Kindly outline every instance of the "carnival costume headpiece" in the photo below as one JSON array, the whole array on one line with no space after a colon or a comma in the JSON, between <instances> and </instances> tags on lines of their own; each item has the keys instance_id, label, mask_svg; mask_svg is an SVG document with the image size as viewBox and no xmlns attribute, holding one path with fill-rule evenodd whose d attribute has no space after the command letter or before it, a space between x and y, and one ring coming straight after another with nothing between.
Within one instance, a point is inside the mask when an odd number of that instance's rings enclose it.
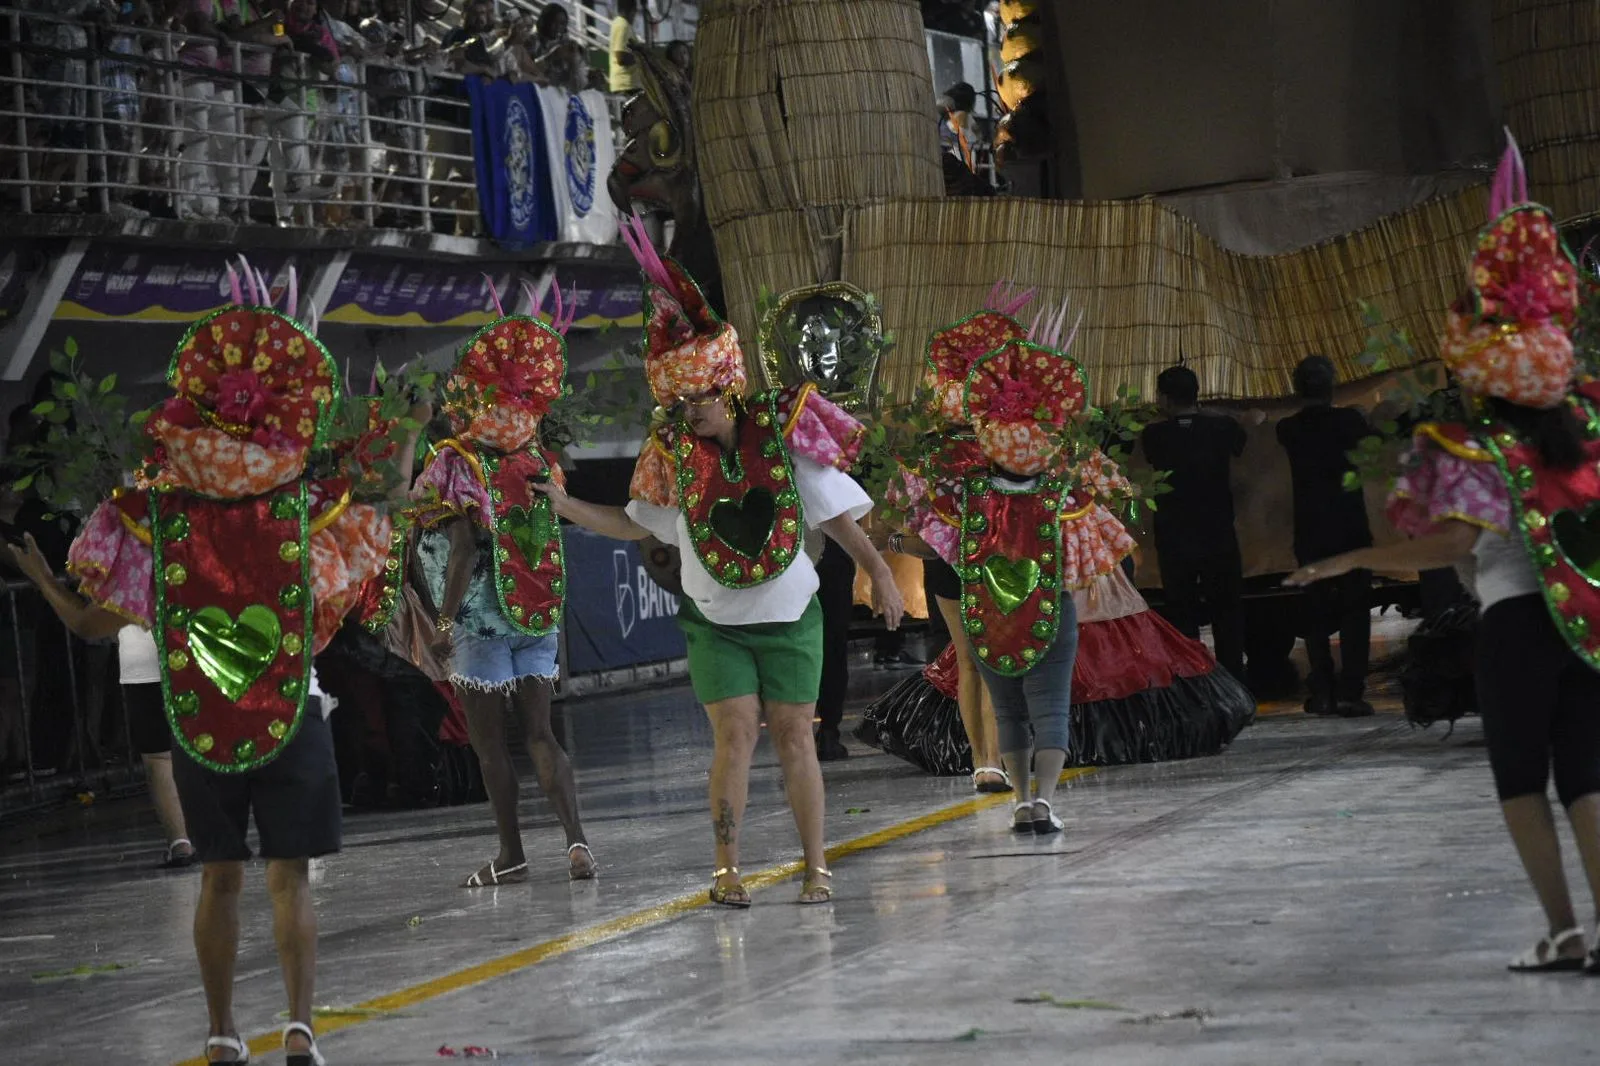
<instances>
[{"instance_id":1,"label":"carnival costume headpiece","mask_svg":"<svg viewBox=\"0 0 1600 1066\"><path fill-rule=\"evenodd\" d=\"M1056 462L1060 448L1060 433L1068 420L1085 411L1088 385L1080 366L1065 354L1077 333L1077 325L1061 344L1059 335L1065 320L1065 304L1053 319L1035 323L1029 340L1013 339L985 355L973 366L966 383L963 407L964 419L974 426L979 445L992 463L1009 472L1030 476L1045 472Z\"/></svg>"},{"instance_id":2,"label":"carnival costume headpiece","mask_svg":"<svg viewBox=\"0 0 1600 1066\"><path fill-rule=\"evenodd\" d=\"M1465 389L1476 394L1497 397L1522 406L1545 409L1561 403L1570 390L1576 363L1570 334L1579 302L1577 267L1548 208L1528 201L1527 180L1520 152L1508 130L1506 148L1491 188L1489 224L1481 231L1471 265L1469 294L1449 312L1441 346L1441 357Z\"/></svg>"},{"instance_id":3,"label":"carnival costume headpiece","mask_svg":"<svg viewBox=\"0 0 1600 1066\"><path fill-rule=\"evenodd\" d=\"M504 452L519 450L534 439L540 421L563 392L566 369L565 335L576 314L576 301L565 297L558 283L554 284L554 308L548 324L530 315L507 315L491 278L487 280L499 317L476 334L464 345L448 380L444 408L460 438ZM541 303L530 286L524 288L536 313Z\"/></svg>"},{"instance_id":4,"label":"carnival costume headpiece","mask_svg":"<svg viewBox=\"0 0 1600 1066\"><path fill-rule=\"evenodd\" d=\"M963 401L968 377L974 364L986 354L1012 341L1027 339L1028 331L1015 316L1033 298L1034 290L1015 292L1009 283L997 282L990 293L983 310L936 331L930 339L925 356L924 382L933 392L934 413L952 423L964 423Z\"/></svg>"},{"instance_id":5,"label":"carnival costume headpiece","mask_svg":"<svg viewBox=\"0 0 1600 1066\"><path fill-rule=\"evenodd\" d=\"M326 438L340 387L332 359L315 335L314 311L307 326L295 320L299 296L295 272L290 269L285 312L275 309L266 277L241 261L244 284L232 266L228 267L232 304L196 322L180 344L169 367L168 382L175 394L150 419L147 430L158 444L156 463L162 471L158 484L185 489L222 500L254 496L303 473L309 453Z\"/></svg>"},{"instance_id":6,"label":"carnival costume headpiece","mask_svg":"<svg viewBox=\"0 0 1600 1066\"><path fill-rule=\"evenodd\" d=\"M699 286L675 260L661 257L652 244L637 213L622 225L622 238L638 262L643 274L645 321L645 370L651 391L658 404L667 408L685 399L702 397L713 393L743 395L748 384L745 361L737 331L713 312Z\"/></svg>"}]
</instances>

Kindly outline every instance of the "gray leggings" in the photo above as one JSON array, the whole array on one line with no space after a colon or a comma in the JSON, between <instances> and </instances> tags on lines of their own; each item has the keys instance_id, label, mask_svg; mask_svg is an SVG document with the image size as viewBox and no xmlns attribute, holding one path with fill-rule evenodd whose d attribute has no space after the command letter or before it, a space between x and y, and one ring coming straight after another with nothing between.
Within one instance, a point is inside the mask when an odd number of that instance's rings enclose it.
<instances>
[{"instance_id":1,"label":"gray leggings","mask_svg":"<svg viewBox=\"0 0 1600 1066\"><path fill-rule=\"evenodd\" d=\"M998 674L979 659L978 667L992 701L997 722L1001 752L1008 753L1048 749L1070 751L1069 722L1072 680L1078 642L1075 606L1071 595L1059 598L1060 626L1056 640L1047 653L1025 674L1013 678Z\"/></svg>"}]
</instances>

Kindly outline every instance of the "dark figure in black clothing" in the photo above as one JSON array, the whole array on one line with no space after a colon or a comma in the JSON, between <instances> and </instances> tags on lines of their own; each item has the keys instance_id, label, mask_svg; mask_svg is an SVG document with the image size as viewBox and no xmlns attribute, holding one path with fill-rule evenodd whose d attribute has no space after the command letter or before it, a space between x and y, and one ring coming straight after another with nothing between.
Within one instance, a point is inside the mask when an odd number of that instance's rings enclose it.
<instances>
[{"instance_id":1,"label":"dark figure in black clothing","mask_svg":"<svg viewBox=\"0 0 1600 1066\"><path fill-rule=\"evenodd\" d=\"M1232 417L1198 410L1199 381L1192 370L1179 365L1163 371L1157 380L1158 399L1166 420L1149 425L1140 437L1144 454L1152 467L1169 473L1170 492L1162 497L1153 519L1153 531L1168 615L1173 625L1192 638L1197 638L1203 613L1210 615L1217 661L1236 678L1245 683L1245 637L1242 566L1230 481L1231 462L1242 454L1248 440L1242 426Z\"/></svg>"},{"instance_id":2,"label":"dark figure in black clothing","mask_svg":"<svg viewBox=\"0 0 1600 1066\"><path fill-rule=\"evenodd\" d=\"M1289 456L1293 492L1294 548L1297 561L1302 566L1349 551L1373 545L1363 492L1345 487L1346 475L1355 471L1347 456L1371 431L1364 415L1356 409L1333 406L1336 369L1328 358L1316 354L1301 361L1294 373L1295 391L1305 406L1277 425L1277 438ZM1364 697L1370 643L1371 571L1355 569L1340 577L1307 588L1303 632L1311 668L1306 713L1358 717L1374 713ZM1335 630L1340 634L1341 662L1336 675L1330 636Z\"/></svg>"},{"instance_id":3,"label":"dark figure in black clothing","mask_svg":"<svg viewBox=\"0 0 1600 1066\"><path fill-rule=\"evenodd\" d=\"M830 761L848 758L849 752L842 743L840 729L849 686L849 635L854 609L855 562L829 537L816 567L819 581L818 598L822 616L823 664L816 712L819 723L815 739L819 760ZM877 635L873 663L878 666L921 665L905 648L904 633L886 630Z\"/></svg>"}]
</instances>

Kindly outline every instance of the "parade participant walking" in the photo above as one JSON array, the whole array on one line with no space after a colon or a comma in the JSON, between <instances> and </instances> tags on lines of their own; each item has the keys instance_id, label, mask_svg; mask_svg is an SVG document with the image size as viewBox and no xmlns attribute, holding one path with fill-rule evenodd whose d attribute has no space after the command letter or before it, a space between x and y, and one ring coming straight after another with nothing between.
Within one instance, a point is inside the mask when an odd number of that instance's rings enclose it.
<instances>
[{"instance_id":1,"label":"parade participant walking","mask_svg":"<svg viewBox=\"0 0 1600 1066\"><path fill-rule=\"evenodd\" d=\"M176 393L149 421L157 446L152 489L126 493L99 506L70 550L69 566L101 613L149 627L157 640L166 714L174 734L174 775L189 833L204 868L193 933L210 1017L209 1062L249 1061L233 1017L233 984L248 821L255 819L274 912L274 927L289 1005L283 1040L289 1066L321 1064L311 1025L317 929L308 880L308 861L340 847L340 797L331 738L311 662L337 630L364 582L381 571L389 542L389 521L373 506L352 502L349 478L313 479L307 461L327 440L340 389L329 354L304 325L269 307L265 279L252 276L248 306L235 282L233 304L193 326L176 353L167 381Z\"/></svg>"},{"instance_id":2,"label":"parade participant walking","mask_svg":"<svg viewBox=\"0 0 1600 1066\"><path fill-rule=\"evenodd\" d=\"M524 315L503 315L473 337L462 350L444 391L442 408L455 427L456 437L438 442L413 491L416 525L422 530L417 560L437 614L437 630L448 647L451 681L466 711L472 747L478 756L499 836L499 854L465 880L464 887L491 886L529 878L517 813L518 783L506 731L506 706L515 712L536 776L565 833L570 878L591 880L598 870L581 825L574 772L551 727L551 702L566 584L563 542L548 500L529 487L539 482L565 483L555 454L540 445L540 421L563 391L566 366L565 331L571 320L558 287L551 325Z\"/></svg>"},{"instance_id":3,"label":"parade participant walking","mask_svg":"<svg viewBox=\"0 0 1600 1066\"><path fill-rule=\"evenodd\" d=\"M683 590L678 622L687 636L690 680L713 725L714 745L710 792L717 864L709 897L716 903L745 908L752 902L738 871L740 835L748 792L749 768L765 711L804 851L803 903L826 903L833 893L824 850L823 784L811 730L822 659L818 577L803 548L806 531L819 529L839 542L873 580L875 606L891 629L898 627L903 605L889 569L856 522L873 506L864 491L845 473L858 449L864 428L809 385L746 396L746 369L738 334L711 311L696 283L676 263L656 255L636 215L623 233L644 271L647 381L667 415L652 428L635 470L626 509L573 500L555 481L538 484L562 516L606 536L635 541L651 535L681 551Z\"/></svg>"},{"instance_id":4,"label":"parade participant walking","mask_svg":"<svg viewBox=\"0 0 1600 1066\"><path fill-rule=\"evenodd\" d=\"M1415 540L1354 551L1303 567L1289 578L1290 585L1307 586L1365 569L1414 571L1474 561L1476 590L1483 609L1477 652L1477 697L1493 776L1510 835L1548 921L1548 934L1510 964L1515 971L1571 971L1585 968L1585 938L1574 913L1547 791L1552 769L1559 800L1566 808L1596 908L1600 912L1600 598L1590 522L1600 491L1594 472L1600 453L1600 384L1574 384L1576 361L1570 334L1580 301L1576 267L1549 209L1528 202L1521 161L1513 141L1502 161L1491 198L1491 220L1481 233L1471 265L1470 292L1448 315L1440 353L1474 412L1471 424L1423 424L1390 500L1390 520ZM1599 944L1586 963L1590 973L1600 974Z\"/></svg>"}]
</instances>

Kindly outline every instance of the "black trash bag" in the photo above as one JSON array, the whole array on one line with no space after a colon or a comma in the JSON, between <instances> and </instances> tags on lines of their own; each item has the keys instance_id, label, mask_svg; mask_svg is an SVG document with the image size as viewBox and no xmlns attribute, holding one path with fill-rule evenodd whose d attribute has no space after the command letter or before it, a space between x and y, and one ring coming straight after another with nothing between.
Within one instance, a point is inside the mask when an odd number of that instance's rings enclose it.
<instances>
[{"instance_id":1,"label":"black trash bag","mask_svg":"<svg viewBox=\"0 0 1600 1066\"><path fill-rule=\"evenodd\" d=\"M970 774L973 769L970 744L961 721L958 702L946 696L919 670L904 679L866 708L854 735L861 742L909 762L927 773L939 776Z\"/></svg>"},{"instance_id":2,"label":"black trash bag","mask_svg":"<svg viewBox=\"0 0 1600 1066\"><path fill-rule=\"evenodd\" d=\"M1426 728L1440 721L1453 725L1459 718L1476 712L1474 665L1479 614L1476 604L1465 603L1431 614L1409 638L1407 644L1407 661L1399 676L1406 718L1415 726Z\"/></svg>"}]
</instances>

